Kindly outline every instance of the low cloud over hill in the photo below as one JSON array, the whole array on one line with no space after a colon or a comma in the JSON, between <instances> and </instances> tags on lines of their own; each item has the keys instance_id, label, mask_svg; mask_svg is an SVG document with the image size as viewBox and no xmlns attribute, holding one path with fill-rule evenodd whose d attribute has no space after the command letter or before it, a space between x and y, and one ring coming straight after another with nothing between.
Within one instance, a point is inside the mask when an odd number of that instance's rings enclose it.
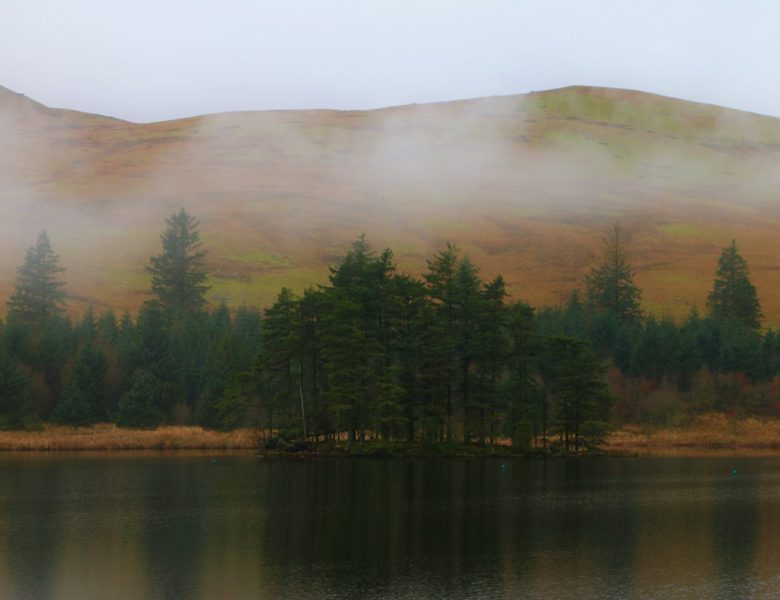
<instances>
[{"instance_id":1,"label":"low cloud over hill","mask_svg":"<svg viewBox=\"0 0 780 600\"><path fill-rule=\"evenodd\" d=\"M503 273L514 296L536 304L561 302L597 260L601 230L617 220L633 233L633 258L648 310L679 315L693 304L703 307L721 248L735 238L749 263L770 323L780 317L780 119L636 92L601 88L573 87L530 94L361 111L279 111L218 114L152 124L136 124L110 118L47 107L0 87L0 251L0 301L5 301L12 287L14 271L39 229L47 229L64 266L74 308L86 303L134 308L146 298L148 257L158 253L164 218L182 205L199 218L213 276L211 300L266 305L283 284L298 289L326 280L327 271L349 242L365 231L376 248L391 246L402 269L417 273L425 269L425 259L450 240L467 252L487 276Z\"/></svg>"}]
</instances>

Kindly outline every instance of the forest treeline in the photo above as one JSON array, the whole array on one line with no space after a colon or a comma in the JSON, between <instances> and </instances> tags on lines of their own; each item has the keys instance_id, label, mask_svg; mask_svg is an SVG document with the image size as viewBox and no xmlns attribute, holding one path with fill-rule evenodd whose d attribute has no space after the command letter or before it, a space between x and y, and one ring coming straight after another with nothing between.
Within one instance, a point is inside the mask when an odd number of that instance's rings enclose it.
<instances>
[{"instance_id":1,"label":"forest treeline","mask_svg":"<svg viewBox=\"0 0 780 600\"><path fill-rule=\"evenodd\" d=\"M678 424L699 412L717 410L738 414L780 414L780 338L770 330L762 331L760 302L735 242L723 250L704 314L694 310L681 322L645 315L641 309L641 291L634 285L626 232L617 224L604 235L601 261L563 307L535 309L519 300L509 302L502 276L483 281L476 266L452 244L432 256L421 278L398 272L390 249L377 251L361 236L331 269L328 283L297 293L282 287L275 303L265 310L207 305L208 275L196 220L183 209L167 218L160 255L150 258L151 296L136 315L89 311L74 321L64 311L63 270L45 231L27 252L0 328L0 428L35 428L45 421L78 426L110 421L122 427L153 428L163 423L196 424L211 428L260 427L286 439L363 441L368 438L437 444L495 444L507 439L520 448L556 448L572 452L597 446L612 425L627 422L655 425Z\"/></svg>"}]
</instances>

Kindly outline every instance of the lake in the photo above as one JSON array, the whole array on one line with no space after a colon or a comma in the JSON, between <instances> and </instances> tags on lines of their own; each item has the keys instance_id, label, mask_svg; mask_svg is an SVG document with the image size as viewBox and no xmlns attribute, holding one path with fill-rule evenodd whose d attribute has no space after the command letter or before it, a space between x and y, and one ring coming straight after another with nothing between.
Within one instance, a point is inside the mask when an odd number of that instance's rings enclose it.
<instances>
[{"instance_id":1,"label":"lake","mask_svg":"<svg viewBox=\"0 0 780 600\"><path fill-rule=\"evenodd\" d=\"M389 460L348 459L266 460L247 455L187 454L28 454L0 455L0 599L91 599L408 598L412 599L482 598L601 599L614 598L780 598L780 459L770 458L670 458L557 460L441 459Z\"/></svg>"}]
</instances>

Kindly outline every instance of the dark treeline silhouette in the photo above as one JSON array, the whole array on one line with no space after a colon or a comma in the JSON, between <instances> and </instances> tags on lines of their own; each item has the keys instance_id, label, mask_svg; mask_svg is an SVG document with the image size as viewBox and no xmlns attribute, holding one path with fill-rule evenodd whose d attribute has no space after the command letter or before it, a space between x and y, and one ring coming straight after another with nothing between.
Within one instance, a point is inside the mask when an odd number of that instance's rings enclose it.
<instances>
[{"instance_id":1,"label":"dark treeline silhouette","mask_svg":"<svg viewBox=\"0 0 780 600\"><path fill-rule=\"evenodd\" d=\"M704 317L694 310L682 323L643 315L628 255L628 237L618 225L605 235L602 260L586 279L587 296L574 293L564 307L536 310L520 301L508 302L502 277L482 281L477 267L451 244L432 257L421 279L397 271L391 250L377 251L361 236L331 270L328 283L297 295L285 287L265 313L249 308L208 307L206 266L195 219L182 210L167 219L161 254L150 259L151 296L136 315L87 312L75 322L65 315L60 262L44 232L26 253L0 334L0 428L30 428L46 421L80 426L110 420L123 427L151 428L163 423L196 424L212 428L258 427L284 439L363 441L377 439L436 444L495 444L509 439L516 447L578 451L596 446L612 424L627 421L668 424L704 410L779 413L777 384L779 339L772 331L760 332L761 307L735 243L724 250Z\"/></svg>"}]
</instances>

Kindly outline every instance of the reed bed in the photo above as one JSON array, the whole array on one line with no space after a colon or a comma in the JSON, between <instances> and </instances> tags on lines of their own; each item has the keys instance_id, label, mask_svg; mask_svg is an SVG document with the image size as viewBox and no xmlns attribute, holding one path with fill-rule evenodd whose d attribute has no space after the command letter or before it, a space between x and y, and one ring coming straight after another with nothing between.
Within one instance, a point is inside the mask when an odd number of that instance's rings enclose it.
<instances>
[{"instance_id":1,"label":"reed bed","mask_svg":"<svg viewBox=\"0 0 780 600\"><path fill-rule=\"evenodd\" d=\"M208 430L194 426L163 426L153 430L142 430L119 428L112 424L97 424L89 427L68 427L48 425L37 431L0 431L0 450L25 451L51 451L84 450L108 451L117 450L225 450L256 449L260 447L261 432L254 429L243 429L227 432Z\"/></svg>"},{"instance_id":2,"label":"reed bed","mask_svg":"<svg viewBox=\"0 0 780 600\"><path fill-rule=\"evenodd\" d=\"M227 432L208 430L195 426L163 426L153 430L141 430L120 428L112 424L97 424L89 427L68 427L48 425L33 431L0 431L0 451L65 451L84 450L107 451L148 450L256 450L263 446L264 431L256 429L243 429ZM709 414L698 417L689 425L666 428L652 428L633 425L627 425L609 434L602 450L612 454L692 455L703 454L767 454L780 455L780 419L732 418L723 414Z\"/></svg>"},{"instance_id":3,"label":"reed bed","mask_svg":"<svg viewBox=\"0 0 780 600\"><path fill-rule=\"evenodd\" d=\"M605 451L613 453L669 455L726 453L767 454L780 454L780 419L768 418L735 418L722 414L710 414L697 417L691 424L679 427L655 429L633 425L625 426L609 435L603 448Z\"/></svg>"}]
</instances>

